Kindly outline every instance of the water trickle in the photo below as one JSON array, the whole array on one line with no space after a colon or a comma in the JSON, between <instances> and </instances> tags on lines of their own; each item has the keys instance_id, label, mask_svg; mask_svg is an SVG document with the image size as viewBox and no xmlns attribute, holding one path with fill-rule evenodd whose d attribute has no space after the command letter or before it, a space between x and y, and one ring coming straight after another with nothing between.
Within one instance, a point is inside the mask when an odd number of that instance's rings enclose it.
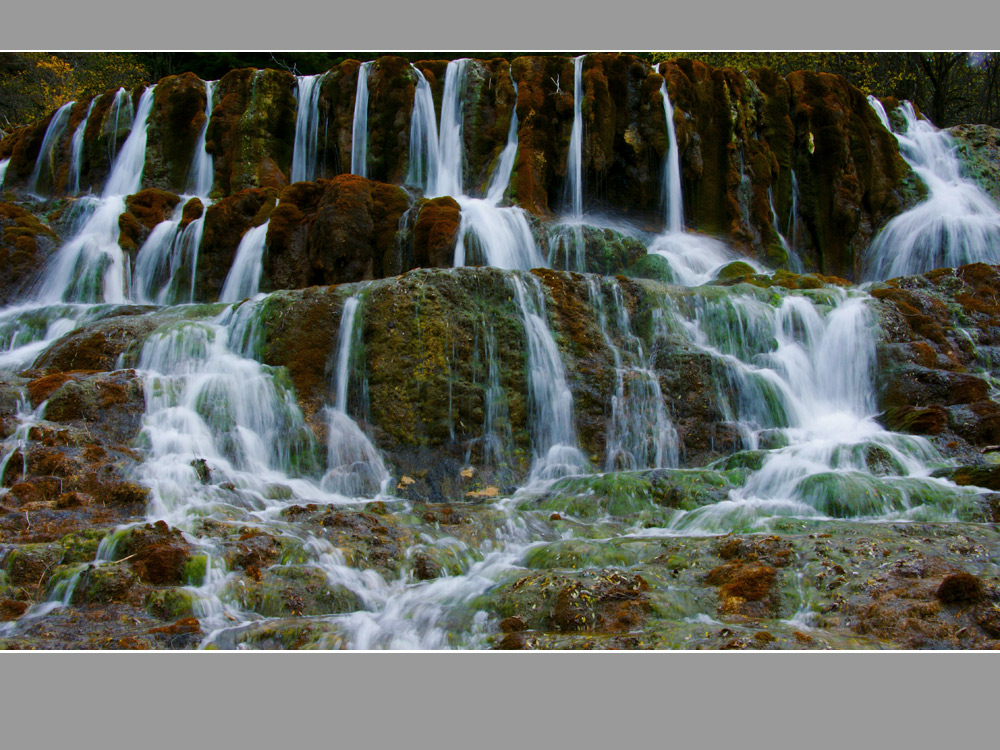
<instances>
[{"instance_id":1,"label":"water trickle","mask_svg":"<svg viewBox=\"0 0 1000 750\"><path fill-rule=\"evenodd\" d=\"M130 128L135 122L135 113L132 98L129 92L123 88L119 88L116 92L109 114L106 118L102 130L108 136L108 157L109 163L113 163L117 156L118 150L118 132L127 121Z\"/></svg>"},{"instance_id":2,"label":"water trickle","mask_svg":"<svg viewBox=\"0 0 1000 750\"><path fill-rule=\"evenodd\" d=\"M804 268L798 254L786 239L785 235L781 232L778 216L774 206L772 189L768 187L768 198L772 225L778 237L781 248L784 250L791 270L797 273L802 273ZM792 216L794 217L794 202L793 200Z\"/></svg>"},{"instance_id":3,"label":"water trickle","mask_svg":"<svg viewBox=\"0 0 1000 750\"><path fill-rule=\"evenodd\" d=\"M905 132L895 132L883 105L873 97L868 98L883 124L896 136L902 156L928 188L927 199L892 219L876 236L866 254L864 277L869 280L882 280L898 276L922 273L940 267L952 267L975 262L1000 263L1000 211L987 194L971 181L963 177L953 141L946 132L937 130L929 121L917 117L912 105L905 101L899 110L905 124Z\"/></svg>"},{"instance_id":4,"label":"water trickle","mask_svg":"<svg viewBox=\"0 0 1000 750\"><path fill-rule=\"evenodd\" d=\"M0 187L2 187L5 179L5 175L10 161L9 157L8 159L0 160Z\"/></svg>"},{"instance_id":5,"label":"water trickle","mask_svg":"<svg viewBox=\"0 0 1000 750\"><path fill-rule=\"evenodd\" d=\"M297 90L298 102L291 175L291 182L312 181L316 178L318 149L319 117L319 99L325 74L299 76ZM364 103L360 102L361 92L361 74L359 70L359 91L355 117L359 108L363 109L366 117L367 109L367 75L365 81ZM363 172L355 172L352 153L352 172L364 176ZM367 125L359 125L362 133L366 132ZM363 155L358 163L363 165L364 159Z\"/></svg>"},{"instance_id":6,"label":"water trickle","mask_svg":"<svg viewBox=\"0 0 1000 750\"><path fill-rule=\"evenodd\" d=\"M70 169L68 183L70 194L77 195L80 191L80 179L82 167L84 136L89 119L97 100L95 96L90 103L86 115L76 128L72 137Z\"/></svg>"},{"instance_id":7,"label":"water trickle","mask_svg":"<svg viewBox=\"0 0 1000 750\"><path fill-rule=\"evenodd\" d=\"M250 229L245 232L237 248L233 263L228 273L219 297L220 302L235 302L258 294L269 221L261 225Z\"/></svg>"},{"instance_id":8,"label":"water trickle","mask_svg":"<svg viewBox=\"0 0 1000 750\"><path fill-rule=\"evenodd\" d=\"M351 173L364 177L368 176L367 169L368 121L368 81L369 73L372 62L362 62L359 68L352 131Z\"/></svg>"},{"instance_id":9,"label":"water trickle","mask_svg":"<svg viewBox=\"0 0 1000 750\"><path fill-rule=\"evenodd\" d=\"M205 81L206 106L204 111L205 121L200 131L189 172L189 180L188 191L194 195L204 198L210 194L214 183L214 167L213 156L206 151L207 132L213 108L213 95L217 81Z\"/></svg>"},{"instance_id":10,"label":"water trickle","mask_svg":"<svg viewBox=\"0 0 1000 750\"><path fill-rule=\"evenodd\" d=\"M37 194L39 180L44 172L45 175L44 185L51 187L52 179L55 168L55 152L61 137L67 126L75 100L61 106L52 117L45 132L33 170L29 178L26 188L29 193Z\"/></svg>"},{"instance_id":11,"label":"water trickle","mask_svg":"<svg viewBox=\"0 0 1000 750\"><path fill-rule=\"evenodd\" d=\"M598 277L590 276L588 282L591 303L606 345L613 355L616 375L616 389L612 399L612 411L606 435L605 471L630 470L676 466L678 462L678 439L676 431L667 415L658 376L652 370L640 340L633 332L628 309L619 284L615 281L608 282L615 311L613 332L606 309L602 284ZM615 343L615 336L621 341L621 346Z\"/></svg>"},{"instance_id":12,"label":"water trickle","mask_svg":"<svg viewBox=\"0 0 1000 750\"><path fill-rule=\"evenodd\" d=\"M361 334L360 320L355 321L361 300L359 292L345 301L341 315L335 384L335 401L333 407L326 410L328 423L327 470L321 484L325 490L349 497L369 497L385 495L391 478L377 450L355 421L347 413L347 397L351 371L352 351Z\"/></svg>"},{"instance_id":13,"label":"water trickle","mask_svg":"<svg viewBox=\"0 0 1000 750\"><path fill-rule=\"evenodd\" d=\"M567 383L565 369L547 321L544 293L537 279L530 275L525 277L515 274L510 277L522 315L528 348L529 387L532 404L532 439L534 455L530 479L532 483L587 472L587 460L579 449L573 418L573 397Z\"/></svg>"}]
</instances>

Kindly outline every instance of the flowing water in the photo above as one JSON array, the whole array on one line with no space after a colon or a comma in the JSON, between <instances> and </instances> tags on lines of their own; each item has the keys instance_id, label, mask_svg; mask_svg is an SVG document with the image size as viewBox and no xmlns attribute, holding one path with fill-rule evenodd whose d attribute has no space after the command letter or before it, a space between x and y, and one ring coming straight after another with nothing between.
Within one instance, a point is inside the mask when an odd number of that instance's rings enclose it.
<instances>
[{"instance_id":1,"label":"flowing water","mask_svg":"<svg viewBox=\"0 0 1000 750\"><path fill-rule=\"evenodd\" d=\"M208 153L206 149L207 133L213 108L213 96L217 81L205 81L206 106L204 111L205 121L200 131L189 172L189 180L188 191L194 195L205 198L210 194L214 183L214 161L212 155Z\"/></svg>"},{"instance_id":2,"label":"flowing water","mask_svg":"<svg viewBox=\"0 0 1000 750\"><path fill-rule=\"evenodd\" d=\"M71 157L68 187L70 194L77 195L80 191L80 177L82 168L84 136L89 119L97 100L95 96L89 104L87 114L74 131L71 146Z\"/></svg>"},{"instance_id":3,"label":"flowing water","mask_svg":"<svg viewBox=\"0 0 1000 750\"><path fill-rule=\"evenodd\" d=\"M43 184L51 186L56 166L55 152L64 131L68 123L75 101L70 101L60 107L52 117L44 135L37 160L27 183L27 191L32 194L37 194L39 180L44 173L45 179Z\"/></svg>"},{"instance_id":4,"label":"flowing water","mask_svg":"<svg viewBox=\"0 0 1000 750\"><path fill-rule=\"evenodd\" d=\"M232 265L220 293L219 300L223 302L234 302L256 295L258 291L262 272L262 264L269 221L245 232L237 248Z\"/></svg>"},{"instance_id":5,"label":"flowing water","mask_svg":"<svg viewBox=\"0 0 1000 750\"><path fill-rule=\"evenodd\" d=\"M312 181L316 178L317 167L319 122L319 99L325 74L307 76L299 76L297 88L298 105L294 140L291 176L291 182ZM362 107L359 88L359 105L367 113L367 83L365 83L365 101ZM362 132L366 131L366 124L362 126Z\"/></svg>"},{"instance_id":6,"label":"flowing water","mask_svg":"<svg viewBox=\"0 0 1000 750\"><path fill-rule=\"evenodd\" d=\"M781 523L955 521L962 517L979 492L930 476L943 459L926 439L887 431L877 423L874 377L877 324L863 291L700 287L736 256L725 244L684 228L678 144L666 84L661 87L669 141L664 163L663 233L649 240L649 251L667 259L677 286L647 293L661 305L652 311L634 308L624 279L573 277L586 292L581 306L610 361L603 456L585 456L578 436L574 385L591 376L567 371L563 354L576 345L550 323L546 289L527 269L545 265L527 216L518 206L504 206L519 145L516 110L482 198L465 194L463 137L468 59L448 63L439 129L430 86L416 67L407 182L431 196L452 194L462 209L455 266L472 261L502 268L523 330L531 467L519 491L477 495L468 505L469 524L448 524L439 510L416 509L395 495L409 480L383 458L367 425L364 322L368 286L347 286L328 366L328 397L313 415L302 412L286 368L264 364L264 320L274 313L275 297L259 294L268 223L247 230L238 246L217 307L165 307L192 301L203 217L181 228L183 199L172 216L152 229L130 270L116 240L125 197L141 188L152 86L144 92L101 195L80 197L73 235L54 256L30 301L0 310L0 370L21 372L56 339L108 313L116 302L156 304L164 322L132 354L145 397L135 479L151 491L144 520L115 529L101 542L93 561L61 571L48 588L49 599L0 631L5 637L72 603L86 571L121 562L120 544L141 523L163 521L181 532L199 561L183 587L204 634L202 646L243 647L284 624L312 634L310 645L331 648L472 648L488 645L497 628L484 609L483 597L577 544L602 545L615 554L646 539L768 531ZM735 452L707 469L719 472L743 471L741 484L711 505L662 510L638 523L535 505L574 482L587 489L576 499L594 504L595 485L685 469L685 436L675 424L661 385L672 366L662 360L677 352L709 358L714 374L711 398L735 430ZM483 389L483 428L464 450L482 452L481 466L509 467L518 460L501 370L518 354L501 350L496 319L474 320L475 383ZM293 178L315 176L319 77L300 77ZM571 214L565 242L582 238L582 56L574 64L574 121L568 171ZM390 542L405 549L398 567L380 563L340 533L338 524L372 519L399 532ZM0 477L25 458L33 427L45 424L45 403L32 410L22 392L13 429L0 446ZM282 553L252 579L235 570L231 541L260 533L275 539ZM206 122L192 157L189 189L205 200L212 189L212 161L204 146L215 84L206 82ZM295 580L330 593L320 612L278 616L276 602ZM789 629L815 626L812 562L800 559ZM363 174L367 142L367 62L359 70L351 171ZM689 626L721 626L674 589L663 594ZM792 209L783 230L772 201L772 223L790 259L795 258L797 185L793 173ZM69 190L78 190L84 120L73 134ZM915 120L898 139L940 144L939 134ZM954 153L943 147L924 177L940 178ZM128 96L117 96L109 121L126 115ZM577 573L576 563L563 562L549 570ZM39 174L52 165L43 154L34 167ZM378 546L374 530L364 543Z\"/></svg>"},{"instance_id":7,"label":"flowing water","mask_svg":"<svg viewBox=\"0 0 1000 750\"><path fill-rule=\"evenodd\" d=\"M891 219L875 238L865 257L865 279L882 280L898 276L921 273L941 267L952 267L975 262L1000 263L1000 211L989 196L973 182L963 176L953 141L947 133L936 129L929 121L917 117L912 105L905 101L899 109L905 128L902 132L896 132L882 104L872 96L869 101L885 127L896 136L901 154L927 188L927 198L909 210Z\"/></svg>"},{"instance_id":8,"label":"flowing water","mask_svg":"<svg viewBox=\"0 0 1000 750\"><path fill-rule=\"evenodd\" d=\"M364 62L359 66L352 132L351 173L364 177L368 176L367 168L368 126L368 78L372 62Z\"/></svg>"},{"instance_id":9,"label":"flowing water","mask_svg":"<svg viewBox=\"0 0 1000 750\"><path fill-rule=\"evenodd\" d=\"M0 160L0 187L2 187L4 182L6 173L10 160L11 159Z\"/></svg>"}]
</instances>

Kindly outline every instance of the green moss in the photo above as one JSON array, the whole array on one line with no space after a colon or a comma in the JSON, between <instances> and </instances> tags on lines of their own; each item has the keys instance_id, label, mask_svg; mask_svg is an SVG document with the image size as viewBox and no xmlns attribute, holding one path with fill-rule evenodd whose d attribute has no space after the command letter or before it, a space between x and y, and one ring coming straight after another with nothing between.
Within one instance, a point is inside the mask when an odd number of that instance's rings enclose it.
<instances>
[{"instance_id":1,"label":"green moss","mask_svg":"<svg viewBox=\"0 0 1000 750\"><path fill-rule=\"evenodd\" d=\"M184 563L183 579L187 585L196 586L200 586L204 583L205 577L207 571L208 559L206 555L193 555Z\"/></svg>"},{"instance_id":2,"label":"green moss","mask_svg":"<svg viewBox=\"0 0 1000 750\"><path fill-rule=\"evenodd\" d=\"M669 262L663 256L656 254L648 254L643 256L622 271L622 275L632 278L638 278L649 279L671 285L675 280Z\"/></svg>"},{"instance_id":3,"label":"green moss","mask_svg":"<svg viewBox=\"0 0 1000 750\"><path fill-rule=\"evenodd\" d=\"M189 592L179 589L172 589L154 590L147 595L144 606L148 612L164 620L173 621L192 615L194 610L194 598Z\"/></svg>"}]
</instances>

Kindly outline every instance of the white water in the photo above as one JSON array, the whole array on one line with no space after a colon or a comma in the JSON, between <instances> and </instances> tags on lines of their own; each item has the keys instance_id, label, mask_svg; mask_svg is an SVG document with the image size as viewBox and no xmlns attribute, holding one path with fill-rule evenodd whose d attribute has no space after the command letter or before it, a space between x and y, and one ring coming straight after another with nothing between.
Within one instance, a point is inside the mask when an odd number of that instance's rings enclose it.
<instances>
[{"instance_id":1,"label":"white water","mask_svg":"<svg viewBox=\"0 0 1000 750\"><path fill-rule=\"evenodd\" d=\"M582 104L583 93L582 80L582 72L585 54L574 59L574 117L571 132L567 164L567 195L570 208L570 215L577 219L583 215L582 143L583 137Z\"/></svg>"},{"instance_id":2,"label":"white water","mask_svg":"<svg viewBox=\"0 0 1000 750\"><path fill-rule=\"evenodd\" d=\"M110 112L103 125L104 134L114 136L108 138L108 156L109 162L113 163L117 156L118 150L118 131L123 122L122 116L123 108L125 112L125 117L128 121L131 128L135 121L135 115L132 98L129 92L123 88L119 88L116 92Z\"/></svg>"},{"instance_id":3,"label":"white water","mask_svg":"<svg viewBox=\"0 0 1000 750\"><path fill-rule=\"evenodd\" d=\"M579 449L573 418L573 397L567 383L565 369L547 321L544 293L537 279L530 275L524 278L516 274L510 276L522 315L528 351L529 387L532 406L532 429L533 459L530 478L531 483L587 472L587 460Z\"/></svg>"},{"instance_id":4,"label":"white water","mask_svg":"<svg viewBox=\"0 0 1000 750\"><path fill-rule=\"evenodd\" d=\"M125 197L140 190L145 158L147 120L152 106L155 86L145 90L140 100L132 130L116 158L100 198L90 197L83 198L84 214L73 237L55 253L47 265L36 300L46 305L64 301L81 302L124 302L128 297L126 258L118 243L119 229L118 220L125 207Z\"/></svg>"},{"instance_id":5,"label":"white water","mask_svg":"<svg viewBox=\"0 0 1000 750\"><path fill-rule=\"evenodd\" d=\"M409 183L420 186L429 197L451 195L460 204L461 216L453 265L460 267L470 262L499 268L527 270L545 265L524 210L517 206L499 207L509 185L517 150L517 111L512 112L507 142L495 166L485 199L465 195L463 183L464 146L462 137L464 89L468 59L451 61L447 68L442 105L442 121L439 135L429 84L416 67L417 85L411 118Z\"/></svg>"},{"instance_id":6,"label":"white water","mask_svg":"<svg viewBox=\"0 0 1000 750\"><path fill-rule=\"evenodd\" d=\"M441 119L439 128L438 159L435 182L429 193L430 197L447 195L456 196L463 195L464 141L463 142L465 89L466 73L469 59L451 60L447 66L441 110Z\"/></svg>"},{"instance_id":7,"label":"white water","mask_svg":"<svg viewBox=\"0 0 1000 750\"><path fill-rule=\"evenodd\" d=\"M70 169L69 173L68 186L70 194L77 195L80 191L80 178L82 167L84 136L90 115L97 101L96 97L90 101L87 114L77 127L72 137Z\"/></svg>"},{"instance_id":8,"label":"white water","mask_svg":"<svg viewBox=\"0 0 1000 750\"><path fill-rule=\"evenodd\" d=\"M663 198L665 231L649 244L648 253L663 256L669 263L675 282L687 286L697 286L711 281L723 266L736 260L745 262L758 270L762 270L759 264L750 259L739 256L722 243L704 235L685 231L683 219L683 202L679 154L673 118L673 110L664 80L661 89L668 135L668 151L664 161Z\"/></svg>"},{"instance_id":9,"label":"white water","mask_svg":"<svg viewBox=\"0 0 1000 750\"><path fill-rule=\"evenodd\" d=\"M310 181L315 180L317 167L319 120L319 98L325 73L319 75L299 76L297 90L298 103L296 125L294 140L291 176L291 182ZM365 100L363 108L367 113L367 83L365 83ZM360 103L356 107L356 117ZM355 166L352 160L352 172Z\"/></svg>"},{"instance_id":10,"label":"white water","mask_svg":"<svg viewBox=\"0 0 1000 750\"><path fill-rule=\"evenodd\" d=\"M963 176L953 141L946 132L937 130L929 121L918 118L911 104L906 101L899 109L907 128L901 133L895 132L881 102L873 97L868 98L883 124L896 136L901 154L929 190L926 200L894 218L879 232L866 254L864 275L867 280L882 280L894 277L921 273L941 267L952 267L975 262L1000 263L1000 212L989 196L974 183Z\"/></svg>"},{"instance_id":11,"label":"white water","mask_svg":"<svg viewBox=\"0 0 1000 750\"><path fill-rule=\"evenodd\" d=\"M658 375L653 370L639 338L634 334L627 306L617 281L605 282L610 287L615 315L615 331L611 327L606 309L602 284L598 277L588 277L591 302L606 345L613 355L616 379L615 393L612 397L612 411L606 432L605 471L671 467L678 465L678 436L666 412ZM621 347L614 342L613 334L621 340Z\"/></svg>"},{"instance_id":12,"label":"white water","mask_svg":"<svg viewBox=\"0 0 1000 750\"><path fill-rule=\"evenodd\" d=\"M2 187L5 179L5 175L10 161L10 159L0 160L0 187Z\"/></svg>"},{"instance_id":13,"label":"white water","mask_svg":"<svg viewBox=\"0 0 1000 750\"><path fill-rule=\"evenodd\" d=\"M194 286L197 267L198 252L204 228L205 214L181 228L182 215L185 203L182 199L177 206L171 219L162 222L155 226L137 253L132 287L133 297L137 302L151 304L169 304L194 301ZM180 272L186 267L189 271L188 279L181 278Z\"/></svg>"},{"instance_id":14,"label":"white water","mask_svg":"<svg viewBox=\"0 0 1000 750\"><path fill-rule=\"evenodd\" d=\"M46 180L50 189L56 165L55 160L55 151L61 137L67 126L75 101L70 101L60 107L52 117L47 128L32 172L26 186L27 192L37 195L38 181L44 171L46 175Z\"/></svg>"},{"instance_id":15,"label":"white water","mask_svg":"<svg viewBox=\"0 0 1000 750\"><path fill-rule=\"evenodd\" d=\"M386 495L391 478L377 450L355 421L347 413L347 397L351 368L351 355L355 338L360 336L360 326L354 322L360 305L360 292L345 301L340 324L335 386L335 402L333 407L326 410L328 423L327 471L320 483L325 490L349 497L369 497Z\"/></svg>"},{"instance_id":16,"label":"white water","mask_svg":"<svg viewBox=\"0 0 1000 750\"><path fill-rule=\"evenodd\" d=\"M769 186L768 193L768 198L772 224L778 236L780 245L785 252L788 259L789 265L791 270L796 273L803 273L804 269L800 258L794 248L788 241L780 228L780 224L777 213L774 206L772 189ZM793 206L791 210L791 217L790 222L794 224L795 203L793 198Z\"/></svg>"},{"instance_id":17,"label":"white water","mask_svg":"<svg viewBox=\"0 0 1000 750\"><path fill-rule=\"evenodd\" d=\"M205 122L200 131L189 172L189 180L188 191L194 195L205 198L210 194L214 183L214 161L212 155L207 152L206 148L207 132L213 108L213 95L217 81L205 81L206 100L205 115Z\"/></svg>"},{"instance_id":18,"label":"white water","mask_svg":"<svg viewBox=\"0 0 1000 750\"><path fill-rule=\"evenodd\" d=\"M256 295L259 289L260 278L262 273L262 263L269 221L250 229L245 232L237 248L232 265L224 283L219 299L222 302L235 302Z\"/></svg>"},{"instance_id":19,"label":"white water","mask_svg":"<svg viewBox=\"0 0 1000 750\"><path fill-rule=\"evenodd\" d=\"M368 79L371 62L362 62L359 68L352 131L351 173L367 178L368 114Z\"/></svg>"},{"instance_id":20,"label":"white water","mask_svg":"<svg viewBox=\"0 0 1000 750\"><path fill-rule=\"evenodd\" d=\"M824 519L833 517L899 519L949 516L949 504L961 504L961 492L944 480L929 479L929 465L938 455L926 439L888 432L877 423L873 378L875 363L875 329L865 296L830 290L833 305L828 312L805 296L788 294L776 308L754 297L732 294L715 301L700 302L685 325L694 344L717 358L725 375L717 384L720 400L728 402L743 436L744 448L757 449L760 435L781 436L785 446L767 451L760 469L724 501L676 516L669 528L670 532L713 533L757 529L778 516Z\"/></svg>"},{"instance_id":21,"label":"white water","mask_svg":"<svg viewBox=\"0 0 1000 750\"><path fill-rule=\"evenodd\" d=\"M673 107L670 100L666 83L666 78L664 78L661 88L668 138L668 150L664 165L662 201L665 218L665 228L668 233L679 233L684 231L682 194L679 152L673 116Z\"/></svg>"},{"instance_id":22,"label":"white water","mask_svg":"<svg viewBox=\"0 0 1000 750\"><path fill-rule=\"evenodd\" d=\"M411 64L416 77L416 86L410 126L409 155L409 164L406 184L418 186L427 194L436 182L439 153L436 116L432 93L430 86L422 72Z\"/></svg>"}]
</instances>

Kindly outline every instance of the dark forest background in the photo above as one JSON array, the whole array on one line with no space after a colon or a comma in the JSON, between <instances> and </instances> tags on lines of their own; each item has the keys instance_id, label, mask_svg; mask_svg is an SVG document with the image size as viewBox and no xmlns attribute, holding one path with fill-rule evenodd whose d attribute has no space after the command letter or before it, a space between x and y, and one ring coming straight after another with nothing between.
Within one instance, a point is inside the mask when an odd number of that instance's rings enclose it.
<instances>
[{"instance_id":1,"label":"dark forest background","mask_svg":"<svg viewBox=\"0 0 1000 750\"><path fill-rule=\"evenodd\" d=\"M414 60L464 57L512 59L527 52L410 53L270 52L174 52L128 53L0 52L0 135L42 117L67 101L89 97L120 86L129 88L157 81L165 76L191 71L206 80L217 80L230 70L243 67L280 68L302 75L321 73L346 59L371 60L383 54L395 54ZM640 52L632 53L652 63L676 57L691 57L718 67L731 67L743 70L756 67L771 67L783 75L798 69L841 74L867 94L912 100L939 128L962 123L983 123L1000 127L1000 52L988 52Z\"/></svg>"}]
</instances>

